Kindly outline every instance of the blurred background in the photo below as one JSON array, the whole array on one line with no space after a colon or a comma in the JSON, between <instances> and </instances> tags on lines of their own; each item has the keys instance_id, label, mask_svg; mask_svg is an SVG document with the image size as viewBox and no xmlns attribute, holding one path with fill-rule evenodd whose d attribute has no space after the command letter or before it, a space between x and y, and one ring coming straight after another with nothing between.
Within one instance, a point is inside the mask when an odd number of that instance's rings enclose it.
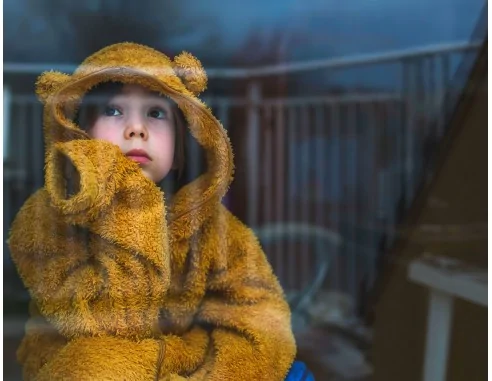
<instances>
[{"instance_id":1,"label":"blurred background","mask_svg":"<svg viewBox=\"0 0 492 381\"><path fill-rule=\"evenodd\" d=\"M34 94L34 83L41 71L54 69L69 73L88 55L109 44L124 41L147 44L173 57L185 49L200 58L209 75L209 88L202 96L228 131L235 151L236 178L224 202L229 209L256 231L291 304L300 360L306 362L318 380L483 380L487 373L487 30L487 3L483 0L385 1L257 0L159 1L89 0L78 2L55 0L5 0L4 9L3 163L4 167L4 380L21 380L15 354L27 315L28 296L10 259L5 241L11 221L28 196L43 185L44 148L42 138L42 108ZM192 178L204 168L200 150L190 142L187 158L187 177Z\"/></svg>"}]
</instances>

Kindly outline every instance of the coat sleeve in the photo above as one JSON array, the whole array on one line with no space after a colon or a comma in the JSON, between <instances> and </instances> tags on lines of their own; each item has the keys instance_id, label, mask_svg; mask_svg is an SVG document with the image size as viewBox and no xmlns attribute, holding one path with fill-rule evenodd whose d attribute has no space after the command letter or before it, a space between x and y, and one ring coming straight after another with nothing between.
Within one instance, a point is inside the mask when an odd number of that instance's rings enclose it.
<instances>
[{"instance_id":1,"label":"coat sleeve","mask_svg":"<svg viewBox=\"0 0 492 381\"><path fill-rule=\"evenodd\" d=\"M43 365L50 361L58 352L62 348L66 345L67 339L60 334L57 330L42 317L32 300L29 305L29 312L30 316L25 327L25 334L17 351L17 359L22 367L23 379L25 381L35 380L37 374Z\"/></svg>"},{"instance_id":2,"label":"coat sleeve","mask_svg":"<svg viewBox=\"0 0 492 381\"><path fill-rule=\"evenodd\" d=\"M166 380L177 380L184 379L178 374L189 374L191 369L196 369L202 362L208 347L208 336L206 331L196 326L181 336L165 335L158 339L149 338L137 341L111 336L87 337L81 337L70 340L53 354L49 360L41 364L39 355L31 353L31 361L35 360L40 367L36 369L38 373L32 373L35 381L85 381L94 380L117 381L123 380L144 381L157 379ZM54 348L49 346L43 347L37 347L38 352L47 348Z\"/></svg>"},{"instance_id":3,"label":"coat sleeve","mask_svg":"<svg viewBox=\"0 0 492 381\"><path fill-rule=\"evenodd\" d=\"M118 147L97 141L75 141L58 145L50 155L46 171L46 186L31 197L23 206L16 217L12 226L9 243L12 258L22 279L43 315L63 335L68 338L106 334L124 337L148 337L154 334L159 307L169 284L169 263L163 196L159 189L142 175L138 165L125 158ZM67 157L80 173L80 188L73 196L67 197L60 171Z\"/></svg>"},{"instance_id":4,"label":"coat sleeve","mask_svg":"<svg viewBox=\"0 0 492 381\"><path fill-rule=\"evenodd\" d=\"M296 354L296 346L291 328L290 311L282 290L253 232L230 215L231 227L228 242L228 252L223 264L218 266L210 276L207 287L206 295L198 315L198 321L211 327L211 351L204 366L207 372L207 380L284 380Z\"/></svg>"},{"instance_id":5,"label":"coat sleeve","mask_svg":"<svg viewBox=\"0 0 492 381\"><path fill-rule=\"evenodd\" d=\"M96 379L114 381L129 379L135 381L155 379L158 371L161 378L182 379L178 374L185 374L198 367L202 362L208 347L209 338L207 332L198 326L193 328L181 336L169 335L162 335L157 339L147 339L136 341L111 336L89 337L81 337L68 340L62 335L36 311L31 311L31 317L26 325L26 333L17 352L17 358L22 367L24 381L89 380ZM158 360L162 351L162 361Z\"/></svg>"}]
</instances>

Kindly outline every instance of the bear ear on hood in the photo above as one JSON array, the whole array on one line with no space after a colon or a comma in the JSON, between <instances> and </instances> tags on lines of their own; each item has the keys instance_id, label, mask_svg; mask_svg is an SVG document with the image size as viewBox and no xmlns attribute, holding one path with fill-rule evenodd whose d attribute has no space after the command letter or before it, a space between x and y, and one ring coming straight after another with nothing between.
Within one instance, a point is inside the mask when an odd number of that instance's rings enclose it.
<instances>
[{"instance_id":1,"label":"bear ear on hood","mask_svg":"<svg viewBox=\"0 0 492 381\"><path fill-rule=\"evenodd\" d=\"M193 93L196 96L205 90L207 86L207 75L200 61L190 53L186 52L182 52L174 58L173 67L175 73L181 80L187 89Z\"/></svg>"},{"instance_id":2,"label":"bear ear on hood","mask_svg":"<svg viewBox=\"0 0 492 381\"><path fill-rule=\"evenodd\" d=\"M41 74L37 79L35 87L35 91L40 101L45 104L47 99L56 91L61 88L62 85L66 83L70 80L71 76L67 74L55 71L48 71Z\"/></svg>"}]
</instances>

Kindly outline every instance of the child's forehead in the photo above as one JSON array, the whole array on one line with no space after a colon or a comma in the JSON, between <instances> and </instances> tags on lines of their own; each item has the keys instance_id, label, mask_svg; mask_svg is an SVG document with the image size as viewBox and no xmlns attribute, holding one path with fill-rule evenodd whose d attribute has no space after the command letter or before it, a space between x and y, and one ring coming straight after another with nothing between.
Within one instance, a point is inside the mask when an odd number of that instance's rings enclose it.
<instances>
[{"instance_id":1,"label":"child's forehead","mask_svg":"<svg viewBox=\"0 0 492 381\"><path fill-rule=\"evenodd\" d=\"M160 93L138 84L128 84L120 82L103 82L96 86L84 95L81 104L105 104L108 102L133 102L135 101L148 103L149 102L154 102L165 103L172 106L175 102L165 94Z\"/></svg>"},{"instance_id":2,"label":"child's forehead","mask_svg":"<svg viewBox=\"0 0 492 381\"><path fill-rule=\"evenodd\" d=\"M117 95L130 96L134 96L144 98L158 99L163 100L169 99L164 95L140 85L136 84L123 84L121 91Z\"/></svg>"}]
</instances>

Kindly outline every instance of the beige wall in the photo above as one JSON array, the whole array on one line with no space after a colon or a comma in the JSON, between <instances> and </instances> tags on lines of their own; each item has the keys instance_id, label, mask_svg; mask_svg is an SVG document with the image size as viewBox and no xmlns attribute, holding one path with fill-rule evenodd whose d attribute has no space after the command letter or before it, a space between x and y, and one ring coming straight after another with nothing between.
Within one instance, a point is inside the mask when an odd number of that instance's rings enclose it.
<instances>
[{"instance_id":1,"label":"beige wall","mask_svg":"<svg viewBox=\"0 0 492 381\"><path fill-rule=\"evenodd\" d=\"M375 368L375 381L416 381L422 379L422 372L427 311L427 291L422 287L410 283L407 279L407 263L425 251L455 258L487 268L487 234L484 228L482 233L457 240L452 238L432 243L419 242L413 233L400 241L391 255L396 259L396 264L388 269L383 285L383 291L376 306L374 347L372 355ZM487 224L487 67L487 49L474 72L467 95L460 105L452 123L445 154L440 162L436 176L428 188L423 191L413 208L410 227L422 224L459 224L465 226L478 223ZM455 305L447 380L457 381L487 380L487 310L463 301L457 301Z\"/></svg>"}]
</instances>

